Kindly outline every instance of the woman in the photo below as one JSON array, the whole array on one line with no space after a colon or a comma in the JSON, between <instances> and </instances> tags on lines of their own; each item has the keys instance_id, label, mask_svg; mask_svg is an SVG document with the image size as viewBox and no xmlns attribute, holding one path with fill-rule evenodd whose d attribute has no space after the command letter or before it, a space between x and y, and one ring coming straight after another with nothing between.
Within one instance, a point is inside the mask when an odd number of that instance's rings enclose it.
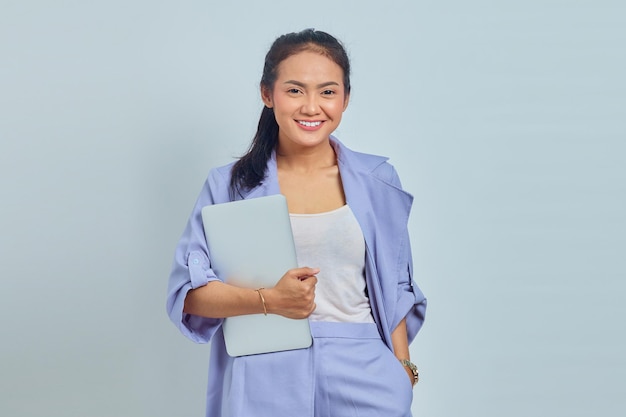
<instances>
[{"instance_id":1,"label":"woman","mask_svg":"<svg viewBox=\"0 0 626 417\"><path fill-rule=\"evenodd\" d=\"M169 283L167 307L171 319L186 336L198 343L212 342L207 399L207 416L286 416L411 416L412 386L417 380L417 371L410 361L408 345L422 325L427 301L412 280L411 254L407 226L412 197L402 189L394 168L381 157L352 152L330 134L338 127L350 97L350 67L346 51L337 39L321 31L307 30L279 37L267 53L261 84L261 96L265 105L250 150L237 162L211 171L179 243ZM285 272L275 286L261 291L230 286L221 281L210 268L200 211L203 206L281 193L287 198L299 267ZM224 318L243 314L257 314L266 312L292 318L309 318L314 342L310 348L233 358L226 354L221 327Z\"/></svg>"}]
</instances>

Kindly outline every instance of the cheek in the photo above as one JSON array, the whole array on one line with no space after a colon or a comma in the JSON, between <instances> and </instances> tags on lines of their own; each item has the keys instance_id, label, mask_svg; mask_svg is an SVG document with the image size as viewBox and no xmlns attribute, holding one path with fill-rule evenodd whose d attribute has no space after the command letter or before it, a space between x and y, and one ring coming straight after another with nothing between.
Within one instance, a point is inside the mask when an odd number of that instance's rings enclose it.
<instances>
[{"instance_id":1,"label":"cheek","mask_svg":"<svg viewBox=\"0 0 626 417\"><path fill-rule=\"evenodd\" d=\"M341 117L342 114L345 109L344 103L340 100L336 100L338 101L335 101L327 107L327 112L334 115L336 117Z\"/></svg>"},{"instance_id":2,"label":"cheek","mask_svg":"<svg viewBox=\"0 0 626 417\"><path fill-rule=\"evenodd\" d=\"M283 129L288 128L291 124L292 119L294 111L293 106L289 106L289 101L274 98L273 105L274 103L273 110L275 119L280 128Z\"/></svg>"},{"instance_id":3,"label":"cheek","mask_svg":"<svg viewBox=\"0 0 626 417\"><path fill-rule=\"evenodd\" d=\"M273 103L275 112L280 113L289 113L293 111L293 103L290 102L290 100L287 100L279 95L275 95L273 99Z\"/></svg>"}]
</instances>

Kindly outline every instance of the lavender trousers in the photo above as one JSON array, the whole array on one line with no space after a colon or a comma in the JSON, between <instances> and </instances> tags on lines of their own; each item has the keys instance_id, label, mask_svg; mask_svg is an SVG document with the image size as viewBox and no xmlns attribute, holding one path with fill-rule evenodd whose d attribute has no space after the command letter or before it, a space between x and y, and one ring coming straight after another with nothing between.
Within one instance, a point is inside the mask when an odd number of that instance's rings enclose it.
<instances>
[{"instance_id":1,"label":"lavender trousers","mask_svg":"<svg viewBox=\"0 0 626 417\"><path fill-rule=\"evenodd\" d=\"M232 358L226 369L221 401L221 417L411 417L410 408L413 396L412 386L404 368L381 339L375 323L310 322L314 342L310 348L281 352Z\"/></svg>"}]
</instances>

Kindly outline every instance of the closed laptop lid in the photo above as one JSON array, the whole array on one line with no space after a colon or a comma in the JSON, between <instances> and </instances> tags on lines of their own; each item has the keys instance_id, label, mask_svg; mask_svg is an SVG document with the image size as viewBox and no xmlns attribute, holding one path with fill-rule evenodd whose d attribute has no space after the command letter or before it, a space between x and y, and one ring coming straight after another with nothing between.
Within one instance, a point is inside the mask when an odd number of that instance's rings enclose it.
<instances>
[{"instance_id":1,"label":"closed laptop lid","mask_svg":"<svg viewBox=\"0 0 626 417\"><path fill-rule=\"evenodd\" d=\"M298 267L286 200L282 194L207 206L202 208L202 217L212 269L221 280L229 284L252 289L273 287L287 270ZM232 356L238 356L287 350L310 347L312 341L308 319L296 320L273 314L255 314L226 318L223 324L223 329L227 353Z\"/></svg>"}]
</instances>

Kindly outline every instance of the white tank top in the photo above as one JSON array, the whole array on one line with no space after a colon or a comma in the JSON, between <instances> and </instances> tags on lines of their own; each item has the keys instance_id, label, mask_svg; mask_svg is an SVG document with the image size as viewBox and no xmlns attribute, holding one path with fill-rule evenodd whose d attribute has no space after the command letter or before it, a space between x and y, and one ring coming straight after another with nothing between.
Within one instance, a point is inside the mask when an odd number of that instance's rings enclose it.
<instances>
[{"instance_id":1,"label":"white tank top","mask_svg":"<svg viewBox=\"0 0 626 417\"><path fill-rule=\"evenodd\" d=\"M355 322L374 322L369 301L365 291L366 287L364 270L365 262L365 244L363 234L357 221L348 205L328 212L313 214L290 214L291 223L299 266L317 267L321 269L317 275L318 281L315 292L316 308L310 317L312 321Z\"/></svg>"}]
</instances>

